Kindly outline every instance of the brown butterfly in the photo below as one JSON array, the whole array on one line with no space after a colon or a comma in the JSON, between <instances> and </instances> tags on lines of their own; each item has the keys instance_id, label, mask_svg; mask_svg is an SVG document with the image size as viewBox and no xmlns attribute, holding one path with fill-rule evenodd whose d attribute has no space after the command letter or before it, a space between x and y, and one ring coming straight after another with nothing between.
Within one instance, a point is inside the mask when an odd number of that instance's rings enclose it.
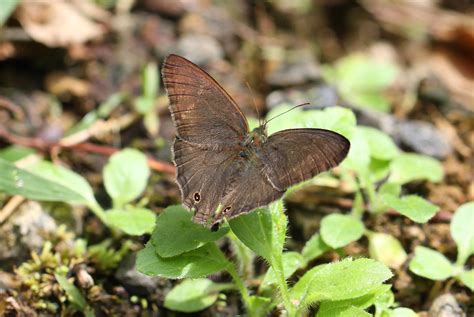
<instances>
[{"instance_id":1,"label":"brown butterfly","mask_svg":"<svg viewBox=\"0 0 474 317\"><path fill-rule=\"evenodd\" d=\"M162 76L170 102L170 111L177 130L177 135L173 145L174 161L177 168L177 180L182 196L183 204L194 212L193 221L215 228L223 218L229 219L266 205L282 196L288 187L310 178L339 164L346 156L351 145L344 136L328 130L307 128L282 130L267 137L266 123L250 131L245 117L235 102L221 86L208 74L196 65L184 58L176 55L169 55L162 66Z\"/></svg>"}]
</instances>

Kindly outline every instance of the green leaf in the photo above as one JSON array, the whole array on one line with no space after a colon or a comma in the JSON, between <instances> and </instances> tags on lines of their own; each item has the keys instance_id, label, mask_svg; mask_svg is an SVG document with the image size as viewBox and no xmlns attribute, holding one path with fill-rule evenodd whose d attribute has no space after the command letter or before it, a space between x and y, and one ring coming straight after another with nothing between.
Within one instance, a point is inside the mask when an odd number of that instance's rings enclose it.
<instances>
[{"instance_id":1,"label":"green leaf","mask_svg":"<svg viewBox=\"0 0 474 317\"><path fill-rule=\"evenodd\" d=\"M8 161L12 163L26 157L35 153L37 152L33 149L26 147L16 145L12 145L7 147L0 150L0 159L2 159Z\"/></svg>"},{"instance_id":2,"label":"green leaf","mask_svg":"<svg viewBox=\"0 0 474 317\"><path fill-rule=\"evenodd\" d=\"M414 273L418 275L429 279L436 280L444 280L452 276L454 272L454 268L450 261L442 254L436 251L422 246L418 246L415 250L415 255L410 262L409 269Z\"/></svg>"},{"instance_id":3,"label":"green leaf","mask_svg":"<svg viewBox=\"0 0 474 317\"><path fill-rule=\"evenodd\" d=\"M370 257L381 262L391 268L398 269L404 264L407 258L407 255L400 242L396 238L389 234L381 233L374 233L369 235L369 251Z\"/></svg>"},{"instance_id":4,"label":"green leaf","mask_svg":"<svg viewBox=\"0 0 474 317\"><path fill-rule=\"evenodd\" d=\"M332 316L331 313L334 312L343 311L348 308L352 307L356 307L362 309L366 309L376 303L378 298L382 296L390 290L391 285L382 284L374 289L370 292L360 297L337 301L325 301L321 303L318 312L318 316Z\"/></svg>"},{"instance_id":5,"label":"green leaf","mask_svg":"<svg viewBox=\"0 0 474 317\"><path fill-rule=\"evenodd\" d=\"M458 277L459 280L463 282L462 283L472 291L474 291L474 269L470 269L472 270L462 272Z\"/></svg>"},{"instance_id":6,"label":"green leaf","mask_svg":"<svg viewBox=\"0 0 474 317\"><path fill-rule=\"evenodd\" d=\"M381 160L390 160L394 158L399 155L399 150L393 141L388 135L381 131L374 128L360 126L357 128L361 131L369 146L370 153L371 157Z\"/></svg>"},{"instance_id":7,"label":"green leaf","mask_svg":"<svg viewBox=\"0 0 474 317\"><path fill-rule=\"evenodd\" d=\"M341 165L343 168L355 171L359 174L362 173L367 172L369 167L370 161L370 151L368 143L361 130L356 128L350 141L351 144L348 155Z\"/></svg>"},{"instance_id":8,"label":"green leaf","mask_svg":"<svg viewBox=\"0 0 474 317\"><path fill-rule=\"evenodd\" d=\"M401 308L396 308L390 312L389 317L418 317L418 314L412 310L408 308L400 307Z\"/></svg>"},{"instance_id":9,"label":"green leaf","mask_svg":"<svg viewBox=\"0 0 474 317\"><path fill-rule=\"evenodd\" d=\"M391 195L384 195L380 196L381 200L388 206L394 209L401 214L407 217L416 222L421 223L425 223L434 216L439 209L439 207L420 197L415 195L409 195L398 198Z\"/></svg>"},{"instance_id":10,"label":"green leaf","mask_svg":"<svg viewBox=\"0 0 474 317\"><path fill-rule=\"evenodd\" d=\"M155 222L156 216L151 210L143 208L128 208L125 210L116 209L110 210L106 212L106 218L107 224L111 225L117 228L130 235L141 235L147 233L151 233L155 226Z\"/></svg>"},{"instance_id":11,"label":"green leaf","mask_svg":"<svg viewBox=\"0 0 474 317\"><path fill-rule=\"evenodd\" d=\"M296 252L284 252L282 257L284 274L285 280L292 276L297 269L301 268L304 261L302 255ZM272 267L270 267L267 272L262 282L262 288L278 282L276 278L275 273Z\"/></svg>"},{"instance_id":12,"label":"green leaf","mask_svg":"<svg viewBox=\"0 0 474 317\"><path fill-rule=\"evenodd\" d=\"M210 242L216 241L223 236L229 231L229 227L221 227L217 232L213 232L202 225L193 222L191 213L187 211L184 207L176 205L168 207L157 217L156 226L151 238L156 248L157 253L163 257L172 257L188 251L196 249Z\"/></svg>"},{"instance_id":13,"label":"green leaf","mask_svg":"<svg viewBox=\"0 0 474 317\"><path fill-rule=\"evenodd\" d=\"M257 210L242 216L232 219L229 223L232 231L239 239L244 244L258 255L264 258L269 262L271 262L272 254L272 248L273 244L272 239L272 232L273 228L271 215L268 209L259 209Z\"/></svg>"},{"instance_id":14,"label":"green leaf","mask_svg":"<svg viewBox=\"0 0 474 317\"><path fill-rule=\"evenodd\" d=\"M386 266L372 259L361 259L353 260L349 258L336 263L326 264L315 267L304 274L291 290L290 294L292 299L300 303L305 306L318 301L329 300L344 300L359 297L372 292L379 287L383 282L392 277L392 274Z\"/></svg>"},{"instance_id":15,"label":"green leaf","mask_svg":"<svg viewBox=\"0 0 474 317\"><path fill-rule=\"evenodd\" d=\"M321 228L320 230L322 238L326 244L334 248L339 248L345 246L351 242L358 240L363 234L365 229L364 224L358 219L350 215L332 214L331 215L324 217L321 222Z\"/></svg>"},{"instance_id":16,"label":"green leaf","mask_svg":"<svg viewBox=\"0 0 474 317\"><path fill-rule=\"evenodd\" d=\"M125 149L111 156L111 157L104 169L104 184L107 191L113 200L114 206L116 208L120 208L125 204L135 199L140 196L146 187L150 171L147 162L146 156L142 153L133 149Z\"/></svg>"},{"instance_id":17,"label":"green leaf","mask_svg":"<svg viewBox=\"0 0 474 317\"><path fill-rule=\"evenodd\" d=\"M316 317L370 317L373 316L362 309L358 307L353 306L339 307L332 307L324 306L319 309L317 314Z\"/></svg>"},{"instance_id":18,"label":"green leaf","mask_svg":"<svg viewBox=\"0 0 474 317\"><path fill-rule=\"evenodd\" d=\"M213 283L211 280L205 279L187 279L173 288L166 296L164 302L164 307L171 310L175 311L188 313L200 311L213 305L218 297L219 291L233 287L232 284L220 284Z\"/></svg>"},{"instance_id":19,"label":"green leaf","mask_svg":"<svg viewBox=\"0 0 474 317\"><path fill-rule=\"evenodd\" d=\"M60 184L50 181L45 178L35 175L23 169L18 168L14 165L4 160L0 159L0 190L10 195L19 195L32 200L49 201L76 202L84 200L79 194Z\"/></svg>"},{"instance_id":20,"label":"green leaf","mask_svg":"<svg viewBox=\"0 0 474 317\"><path fill-rule=\"evenodd\" d=\"M19 4L20 0L2 0L2 6L0 6L0 29L13 12L18 4Z\"/></svg>"},{"instance_id":21,"label":"green leaf","mask_svg":"<svg viewBox=\"0 0 474 317\"><path fill-rule=\"evenodd\" d=\"M153 244L149 242L142 251L138 253L136 266L138 271L150 276L159 276L172 279L191 278L201 278L217 272L225 270L230 264L219 249L212 243L207 244L197 249L172 257L164 258L159 256L156 252Z\"/></svg>"},{"instance_id":22,"label":"green leaf","mask_svg":"<svg viewBox=\"0 0 474 317\"><path fill-rule=\"evenodd\" d=\"M306 263L318 257L323 254L327 251L331 249L323 240L320 234L314 234L306 243L302 251L302 255L305 262Z\"/></svg>"},{"instance_id":23,"label":"green leaf","mask_svg":"<svg viewBox=\"0 0 474 317\"><path fill-rule=\"evenodd\" d=\"M288 220L286 216L284 211L283 200L279 199L269 205L268 209L269 209L272 221L272 257L273 255L272 261L275 256L280 257L283 253L287 230Z\"/></svg>"},{"instance_id":24,"label":"green leaf","mask_svg":"<svg viewBox=\"0 0 474 317\"><path fill-rule=\"evenodd\" d=\"M92 188L85 178L69 169L52 163L47 161L41 160L25 167L27 170L36 175L63 186L76 193L82 198L78 200L69 202L76 203L82 203L90 206L98 204L94 196Z\"/></svg>"},{"instance_id":25,"label":"green leaf","mask_svg":"<svg viewBox=\"0 0 474 317\"><path fill-rule=\"evenodd\" d=\"M82 310L86 309L88 305L85 299L78 288L73 284L67 280L66 276L65 276L55 273L54 275L58 283L62 288L65 292L67 296L69 301L74 305L76 309Z\"/></svg>"},{"instance_id":26,"label":"green leaf","mask_svg":"<svg viewBox=\"0 0 474 317\"><path fill-rule=\"evenodd\" d=\"M451 222L450 227L451 234L458 247L459 258L460 264L464 264L464 263L470 255L474 253L474 202L469 202L460 206L456 211L453 217Z\"/></svg>"},{"instance_id":27,"label":"green leaf","mask_svg":"<svg viewBox=\"0 0 474 317\"><path fill-rule=\"evenodd\" d=\"M253 316L267 316L271 308L271 299L266 297L258 296L249 296L249 308L248 310L253 312Z\"/></svg>"},{"instance_id":28,"label":"green leaf","mask_svg":"<svg viewBox=\"0 0 474 317\"><path fill-rule=\"evenodd\" d=\"M440 182L443 178L443 168L439 161L430 157L422 155L407 153L403 153L395 158L391 163L390 169L391 171L389 181L395 183L404 184L416 180L428 180L432 182Z\"/></svg>"}]
</instances>

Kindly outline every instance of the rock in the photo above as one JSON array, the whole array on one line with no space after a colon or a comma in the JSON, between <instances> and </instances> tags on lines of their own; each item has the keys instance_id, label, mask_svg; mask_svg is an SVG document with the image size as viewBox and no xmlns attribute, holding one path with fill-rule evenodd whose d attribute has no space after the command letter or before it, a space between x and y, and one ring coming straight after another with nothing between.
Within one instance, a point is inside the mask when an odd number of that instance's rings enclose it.
<instances>
[{"instance_id":1,"label":"rock","mask_svg":"<svg viewBox=\"0 0 474 317\"><path fill-rule=\"evenodd\" d=\"M427 122L409 120L411 121L398 122L396 125L396 134L401 144L418 153L419 153L441 159L445 158L451 154L453 150L452 147L446 137L433 125Z\"/></svg>"},{"instance_id":2,"label":"rock","mask_svg":"<svg viewBox=\"0 0 474 317\"><path fill-rule=\"evenodd\" d=\"M121 282L123 286L129 292L141 296L145 296L154 293L159 285L161 290L164 284L169 284L170 282L168 280L157 277L151 277L139 272L135 269L136 253L130 253L125 255L120 264L115 274L115 278Z\"/></svg>"},{"instance_id":3,"label":"rock","mask_svg":"<svg viewBox=\"0 0 474 317\"><path fill-rule=\"evenodd\" d=\"M222 59L224 55L224 52L218 41L212 37L207 35L197 34L188 34L181 37L178 41L176 45L176 54L180 55L186 58L199 65L209 64L210 62Z\"/></svg>"},{"instance_id":4,"label":"rock","mask_svg":"<svg viewBox=\"0 0 474 317\"><path fill-rule=\"evenodd\" d=\"M432 304L429 311L428 316L431 317L466 317L466 315L461 308L454 297L454 296L449 293L446 293L436 298Z\"/></svg>"},{"instance_id":5,"label":"rock","mask_svg":"<svg viewBox=\"0 0 474 317\"><path fill-rule=\"evenodd\" d=\"M310 54L305 51L297 53L290 57L287 58L283 61L273 70L266 75L266 81L272 86L277 86L282 87L299 85L320 79L319 65L315 61Z\"/></svg>"},{"instance_id":6,"label":"rock","mask_svg":"<svg viewBox=\"0 0 474 317\"><path fill-rule=\"evenodd\" d=\"M40 251L44 242L44 237L58 229L55 221L50 215L46 213L38 202L30 201L26 201L14 212L0 228L0 267L6 268L10 265L18 264L30 257L31 251Z\"/></svg>"},{"instance_id":7,"label":"rock","mask_svg":"<svg viewBox=\"0 0 474 317\"><path fill-rule=\"evenodd\" d=\"M282 104L296 105L309 102L311 104L306 107L312 109L323 108L337 105L339 102L339 97L335 88L332 86L324 84L319 84L306 89L299 89L293 88L282 90L276 90L272 92L267 96L266 101L267 107L270 109Z\"/></svg>"}]
</instances>

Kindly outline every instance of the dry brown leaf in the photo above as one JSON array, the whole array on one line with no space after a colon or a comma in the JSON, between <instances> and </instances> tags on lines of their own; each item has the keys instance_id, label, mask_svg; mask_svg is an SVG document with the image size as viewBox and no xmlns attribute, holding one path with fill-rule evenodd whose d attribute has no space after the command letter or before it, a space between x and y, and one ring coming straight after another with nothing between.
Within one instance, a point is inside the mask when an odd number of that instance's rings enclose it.
<instances>
[{"instance_id":1,"label":"dry brown leaf","mask_svg":"<svg viewBox=\"0 0 474 317\"><path fill-rule=\"evenodd\" d=\"M50 73L46 78L46 85L48 92L54 95L59 96L68 93L78 97L84 97L88 95L90 91L90 84L86 81L73 77L63 73Z\"/></svg>"},{"instance_id":2,"label":"dry brown leaf","mask_svg":"<svg viewBox=\"0 0 474 317\"><path fill-rule=\"evenodd\" d=\"M58 0L49 2L23 1L16 11L16 15L25 30L34 40L51 47L64 47L73 44L82 43L99 37L106 31L101 25L94 22L85 15L80 9L69 2L64 0Z\"/></svg>"}]
</instances>

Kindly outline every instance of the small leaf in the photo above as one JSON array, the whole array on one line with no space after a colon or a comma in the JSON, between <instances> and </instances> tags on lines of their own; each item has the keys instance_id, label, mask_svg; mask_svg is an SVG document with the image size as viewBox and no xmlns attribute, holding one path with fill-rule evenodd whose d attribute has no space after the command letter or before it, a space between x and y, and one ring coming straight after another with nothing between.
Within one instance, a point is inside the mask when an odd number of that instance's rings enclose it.
<instances>
[{"instance_id":1,"label":"small leaf","mask_svg":"<svg viewBox=\"0 0 474 317\"><path fill-rule=\"evenodd\" d=\"M65 292L68 298L68 299L77 309L81 310L85 310L88 305L85 299L78 288L73 284L67 280L66 276L65 276L55 273L55 277L58 283L62 288Z\"/></svg>"},{"instance_id":2,"label":"small leaf","mask_svg":"<svg viewBox=\"0 0 474 317\"><path fill-rule=\"evenodd\" d=\"M453 265L451 263L444 255L436 251L422 246L418 246L415 250L415 255L411 261L410 260L409 268L412 272L418 275L429 279L436 280L444 280L452 276L454 271Z\"/></svg>"},{"instance_id":3,"label":"small leaf","mask_svg":"<svg viewBox=\"0 0 474 317\"><path fill-rule=\"evenodd\" d=\"M35 153L37 152L33 149L26 147L16 145L12 145L7 147L0 150L0 159L2 159L8 161L12 163L26 157Z\"/></svg>"},{"instance_id":4,"label":"small leaf","mask_svg":"<svg viewBox=\"0 0 474 317\"><path fill-rule=\"evenodd\" d=\"M334 248L339 248L345 246L351 242L358 240L363 234L365 229L364 224L358 219L349 215L333 214L323 218L321 222L321 228L320 230L322 238L326 244Z\"/></svg>"},{"instance_id":5,"label":"small leaf","mask_svg":"<svg viewBox=\"0 0 474 317\"><path fill-rule=\"evenodd\" d=\"M272 254L272 220L270 212L266 209L259 209L250 213L233 219L229 222L231 229L241 242L258 255L264 258L269 262L271 262Z\"/></svg>"},{"instance_id":6,"label":"small leaf","mask_svg":"<svg viewBox=\"0 0 474 317\"><path fill-rule=\"evenodd\" d=\"M355 171L358 173L362 173L368 171L369 166L370 162L370 151L368 143L360 129L355 129L355 130L350 141L351 145L350 146L349 152L346 158L341 165L343 168Z\"/></svg>"},{"instance_id":7,"label":"small leaf","mask_svg":"<svg viewBox=\"0 0 474 317\"><path fill-rule=\"evenodd\" d=\"M412 310L408 308L402 307L398 308L396 308L392 311L390 312L389 317L418 317L418 314Z\"/></svg>"},{"instance_id":8,"label":"small leaf","mask_svg":"<svg viewBox=\"0 0 474 317\"><path fill-rule=\"evenodd\" d=\"M172 257L188 251L193 250L206 244L217 240L223 236L229 231L229 227L221 227L217 232L213 232L202 225L193 222L191 213L187 211L184 207L176 205L168 207L157 217L156 226L151 238L156 248L157 253L163 257Z\"/></svg>"},{"instance_id":9,"label":"small leaf","mask_svg":"<svg viewBox=\"0 0 474 317\"><path fill-rule=\"evenodd\" d=\"M79 200L70 202L81 203L88 205L96 205L98 204L94 196L92 188L85 178L71 170L47 161L42 160L27 166L27 170L36 175L61 185L73 191L83 198Z\"/></svg>"},{"instance_id":10,"label":"small leaf","mask_svg":"<svg viewBox=\"0 0 474 317\"><path fill-rule=\"evenodd\" d=\"M407 255L400 242L396 238L389 234L381 233L374 233L369 235L369 251L370 257L381 262L391 268L398 269L404 264L407 258Z\"/></svg>"},{"instance_id":11,"label":"small leaf","mask_svg":"<svg viewBox=\"0 0 474 317\"><path fill-rule=\"evenodd\" d=\"M371 157L381 160L390 160L394 158L399 155L399 150L393 141L388 135L381 131L374 128L359 126L358 129L360 129L367 142L369 146L370 152Z\"/></svg>"},{"instance_id":12,"label":"small leaf","mask_svg":"<svg viewBox=\"0 0 474 317\"><path fill-rule=\"evenodd\" d=\"M318 311L316 317L370 317L373 316L362 309L358 307L353 306L339 307L334 307L322 306Z\"/></svg>"},{"instance_id":13,"label":"small leaf","mask_svg":"<svg viewBox=\"0 0 474 317\"><path fill-rule=\"evenodd\" d=\"M217 299L220 290L229 288L229 284L217 284L208 279L188 279L175 286L166 296L164 302L164 307L171 310L175 311L188 313L200 311L213 305Z\"/></svg>"},{"instance_id":14,"label":"small leaf","mask_svg":"<svg viewBox=\"0 0 474 317\"><path fill-rule=\"evenodd\" d=\"M253 316L267 316L271 308L271 299L266 297L258 296L253 295L255 296L250 296L249 301L249 311L253 311Z\"/></svg>"},{"instance_id":15,"label":"small leaf","mask_svg":"<svg viewBox=\"0 0 474 317\"><path fill-rule=\"evenodd\" d=\"M331 249L323 240L320 234L314 234L306 243L302 251L302 255L305 262L306 263L318 257L323 254L327 251Z\"/></svg>"},{"instance_id":16,"label":"small leaf","mask_svg":"<svg viewBox=\"0 0 474 317\"><path fill-rule=\"evenodd\" d=\"M439 161L427 156L409 153L403 153L395 158L391 163L390 169L391 171L389 181L395 183L404 184L416 180L428 180L432 182L440 182L443 178L443 168Z\"/></svg>"},{"instance_id":17,"label":"small leaf","mask_svg":"<svg viewBox=\"0 0 474 317\"><path fill-rule=\"evenodd\" d=\"M285 280L292 276L294 272L301 267L304 262L303 257L299 253L295 252L284 252L282 257L284 274ZM276 278L275 273L272 267L270 267L267 272L262 282L263 287L273 284L278 283Z\"/></svg>"},{"instance_id":18,"label":"small leaf","mask_svg":"<svg viewBox=\"0 0 474 317\"><path fill-rule=\"evenodd\" d=\"M461 282L472 291L474 291L474 269L470 269L472 270L462 272L458 277Z\"/></svg>"},{"instance_id":19,"label":"small leaf","mask_svg":"<svg viewBox=\"0 0 474 317\"><path fill-rule=\"evenodd\" d=\"M384 195L380 196L381 200L387 205L403 215L418 223L425 223L434 216L439 209L439 207L420 197L415 195L409 195L398 198L394 196L390 195Z\"/></svg>"},{"instance_id":20,"label":"small leaf","mask_svg":"<svg viewBox=\"0 0 474 317\"><path fill-rule=\"evenodd\" d=\"M84 201L84 198L74 191L58 183L50 181L45 178L35 175L23 169L18 168L7 161L0 159L0 192L4 192L10 195L19 195L32 200L49 201L75 202Z\"/></svg>"},{"instance_id":21,"label":"small leaf","mask_svg":"<svg viewBox=\"0 0 474 317\"><path fill-rule=\"evenodd\" d=\"M358 260L347 259L339 262L317 266L305 273L290 291L291 298L305 306L309 305L315 302L325 300L342 300L359 297L369 293L373 291L393 275L386 266L372 259L356 259Z\"/></svg>"},{"instance_id":22,"label":"small leaf","mask_svg":"<svg viewBox=\"0 0 474 317\"><path fill-rule=\"evenodd\" d=\"M0 9L0 29L13 12L18 4L20 3L20 0L3 0L2 2L2 6Z\"/></svg>"},{"instance_id":23,"label":"small leaf","mask_svg":"<svg viewBox=\"0 0 474 317\"><path fill-rule=\"evenodd\" d=\"M179 255L174 257L163 258L156 253L155 248L151 242L148 242L144 249L138 252L136 267L138 271L150 276L159 276L172 279L191 278L201 278L220 271L226 270L229 263L219 249L212 243L207 244L199 248Z\"/></svg>"},{"instance_id":24,"label":"small leaf","mask_svg":"<svg viewBox=\"0 0 474 317\"><path fill-rule=\"evenodd\" d=\"M106 216L107 224L114 226L121 230L130 235L141 235L147 233L151 233L155 227L155 223L156 215L150 210L143 208L127 208L126 210L122 210L116 209L107 211Z\"/></svg>"},{"instance_id":25,"label":"small leaf","mask_svg":"<svg viewBox=\"0 0 474 317\"><path fill-rule=\"evenodd\" d=\"M140 196L146 187L150 171L147 162L146 156L142 153L133 149L125 149L111 156L111 157L104 169L104 184L108 194L110 195L113 200L115 208L119 208Z\"/></svg>"},{"instance_id":26,"label":"small leaf","mask_svg":"<svg viewBox=\"0 0 474 317\"><path fill-rule=\"evenodd\" d=\"M462 205L457 209L453 217L451 222L450 227L451 234L458 247L458 252L461 257L461 264L464 264L465 260L472 254L474 253L474 202L470 202Z\"/></svg>"}]
</instances>

